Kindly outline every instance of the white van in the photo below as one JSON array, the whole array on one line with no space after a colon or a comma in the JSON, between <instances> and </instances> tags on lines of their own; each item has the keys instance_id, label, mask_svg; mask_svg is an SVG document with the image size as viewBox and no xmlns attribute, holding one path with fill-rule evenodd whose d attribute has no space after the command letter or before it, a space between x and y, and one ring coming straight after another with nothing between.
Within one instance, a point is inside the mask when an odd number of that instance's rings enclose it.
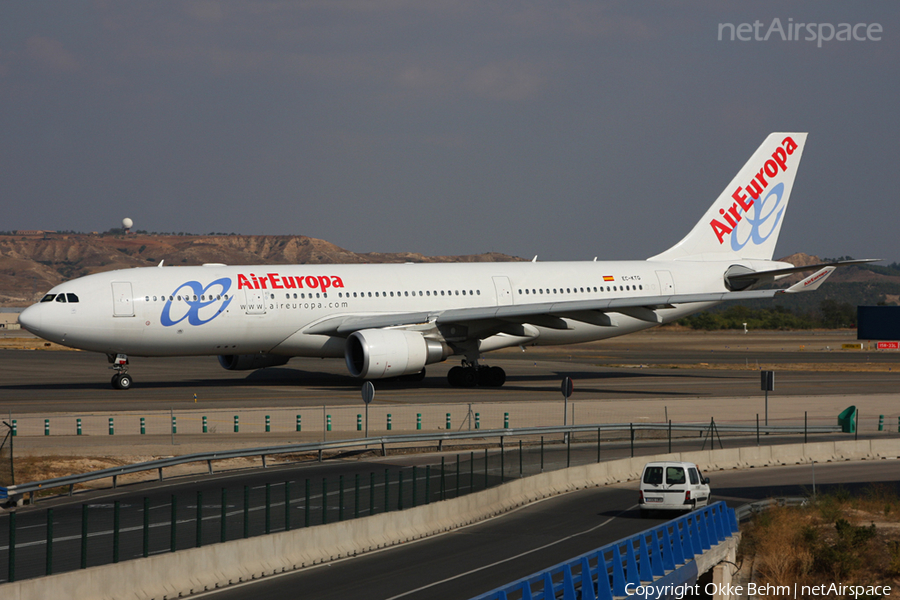
<instances>
[{"instance_id":1,"label":"white van","mask_svg":"<svg viewBox=\"0 0 900 600\"><path fill-rule=\"evenodd\" d=\"M667 510L671 511L682 510L688 511L708 505L710 496L709 478L704 478L695 464L686 462L667 462L650 462L645 465L641 476L639 506L642 517L648 517L650 510Z\"/></svg>"}]
</instances>

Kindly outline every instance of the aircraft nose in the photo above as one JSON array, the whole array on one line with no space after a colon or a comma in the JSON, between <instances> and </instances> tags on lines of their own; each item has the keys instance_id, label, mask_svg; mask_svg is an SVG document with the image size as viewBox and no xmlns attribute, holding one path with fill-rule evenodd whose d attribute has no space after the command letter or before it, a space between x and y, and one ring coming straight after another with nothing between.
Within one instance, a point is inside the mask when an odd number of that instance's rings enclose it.
<instances>
[{"instance_id":1,"label":"aircraft nose","mask_svg":"<svg viewBox=\"0 0 900 600\"><path fill-rule=\"evenodd\" d=\"M31 333L36 333L40 331L41 327L41 316L42 312L39 306L34 305L27 308L20 314L18 320L21 326Z\"/></svg>"}]
</instances>

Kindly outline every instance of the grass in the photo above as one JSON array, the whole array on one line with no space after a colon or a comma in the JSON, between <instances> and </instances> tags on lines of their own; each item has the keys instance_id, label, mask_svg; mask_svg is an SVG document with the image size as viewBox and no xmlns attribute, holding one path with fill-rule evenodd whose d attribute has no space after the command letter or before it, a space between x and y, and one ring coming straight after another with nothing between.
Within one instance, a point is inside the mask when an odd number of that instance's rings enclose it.
<instances>
[{"instance_id":1,"label":"grass","mask_svg":"<svg viewBox=\"0 0 900 600\"><path fill-rule=\"evenodd\" d=\"M757 515L744 530L739 553L740 560L751 561L754 582L788 587L793 590L795 584L810 586L835 583L850 585L889 585L896 589L900 586L900 502L895 491L885 486L873 485L855 496L842 489L819 497L804 507L775 507Z\"/></svg>"}]
</instances>

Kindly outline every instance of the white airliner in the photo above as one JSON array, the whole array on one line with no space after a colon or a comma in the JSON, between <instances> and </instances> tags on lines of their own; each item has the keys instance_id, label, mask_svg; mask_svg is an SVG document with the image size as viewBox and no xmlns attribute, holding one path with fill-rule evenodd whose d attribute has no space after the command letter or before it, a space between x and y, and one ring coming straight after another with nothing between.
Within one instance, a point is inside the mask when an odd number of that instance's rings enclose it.
<instances>
[{"instance_id":1,"label":"white airliner","mask_svg":"<svg viewBox=\"0 0 900 600\"><path fill-rule=\"evenodd\" d=\"M111 383L117 389L131 388L133 378L127 373L128 355L145 356L217 355L222 366L230 371L283 365L292 357L344 357L349 374L365 380L402 376L415 381L424 377L424 366L460 355L462 364L449 370L448 379L452 386L502 386L507 376L501 368L485 366L479 359L484 352L512 346L572 344L624 335L678 319L724 301L762 298L817 289L839 262L802 267L771 260L806 140L806 133L771 133L685 238L666 251L643 261L536 262L444 264L226 266L218 263L191 267L147 267L99 273L62 283L20 314L22 327L44 339L72 347L107 354L116 372ZM791 273L819 269L815 274L785 290L755 289Z\"/></svg>"}]
</instances>

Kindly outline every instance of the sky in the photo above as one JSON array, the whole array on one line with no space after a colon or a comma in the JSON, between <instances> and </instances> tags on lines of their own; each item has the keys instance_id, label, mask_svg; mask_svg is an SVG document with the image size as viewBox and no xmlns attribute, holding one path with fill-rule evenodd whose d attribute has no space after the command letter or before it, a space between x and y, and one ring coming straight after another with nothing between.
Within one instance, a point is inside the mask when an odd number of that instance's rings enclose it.
<instances>
[{"instance_id":1,"label":"sky","mask_svg":"<svg viewBox=\"0 0 900 600\"><path fill-rule=\"evenodd\" d=\"M642 259L664 250L685 236L770 131L810 132L775 256L804 252L819 256L900 259L900 2L766 1L392 0L64 1L0 2L0 229L106 231L130 216L136 229L166 232L302 235L323 239L355 252L416 252L433 255L497 252L544 260ZM836 39L841 33L840 23L850 23L858 39ZM783 33L801 22L800 39L781 39Z\"/></svg>"}]
</instances>

